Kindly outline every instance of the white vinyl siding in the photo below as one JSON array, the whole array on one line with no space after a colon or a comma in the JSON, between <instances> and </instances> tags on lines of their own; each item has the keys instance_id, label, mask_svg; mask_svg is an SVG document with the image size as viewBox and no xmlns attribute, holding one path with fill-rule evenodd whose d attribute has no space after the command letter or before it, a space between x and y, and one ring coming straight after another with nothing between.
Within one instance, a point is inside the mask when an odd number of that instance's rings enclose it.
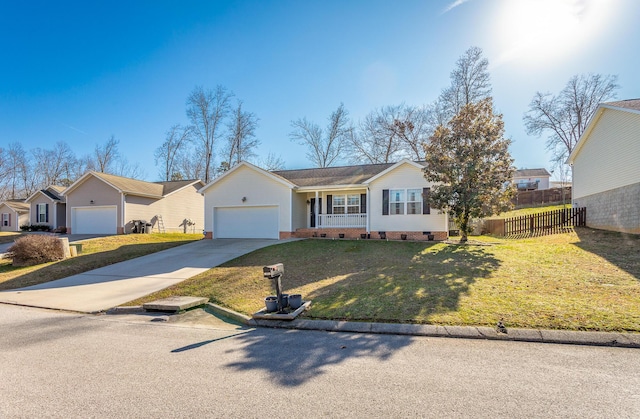
<instances>
[{"instance_id":1,"label":"white vinyl siding","mask_svg":"<svg viewBox=\"0 0 640 419\"><path fill-rule=\"evenodd\" d=\"M593 128L574 158L573 171L573 199L579 202L579 198L640 182L640 114L605 108Z\"/></svg>"},{"instance_id":2,"label":"white vinyl siding","mask_svg":"<svg viewBox=\"0 0 640 419\"><path fill-rule=\"evenodd\" d=\"M431 210L431 214L422 214L421 203L417 210L418 214L406 214L407 196L407 191L416 191L421 196L423 188L431 186L424 177L423 171L407 162L373 181L369 187L369 196L370 231L374 232L379 231L448 231L447 215ZM393 190L404 190L405 215L382 215L383 193L384 189L389 190L389 203L391 203Z\"/></svg>"},{"instance_id":3,"label":"white vinyl siding","mask_svg":"<svg viewBox=\"0 0 640 419\"><path fill-rule=\"evenodd\" d=\"M265 174L254 169L247 165L239 167L228 175L204 190L205 198L205 231L214 233L214 208L233 207L278 207L278 224L279 231L292 231L292 221L291 210L294 205L292 201L292 193L290 188ZM296 209L305 201L295 202ZM299 219L298 223L304 220Z\"/></svg>"}]
</instances>

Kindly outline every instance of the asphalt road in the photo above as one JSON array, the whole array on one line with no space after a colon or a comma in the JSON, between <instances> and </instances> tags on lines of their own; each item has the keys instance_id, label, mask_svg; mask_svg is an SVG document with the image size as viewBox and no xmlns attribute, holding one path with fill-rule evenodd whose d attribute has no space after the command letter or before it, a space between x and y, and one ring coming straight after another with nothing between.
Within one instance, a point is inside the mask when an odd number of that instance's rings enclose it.
<instances>
[{"instance_id":1,"label":"asphalt road","mask_svg":"<svg viewBox=\"0 0 640 419\"><path fill-rule=\"evenodd\" d=\"M640 351L636 349L402 336L264 329L245 329L230 325L213 328L197 328L129 316L83 315L0 304L0 418L226 417L233 418L324 417L580 417L640 417Z\"/></svg>"}]
</instances>

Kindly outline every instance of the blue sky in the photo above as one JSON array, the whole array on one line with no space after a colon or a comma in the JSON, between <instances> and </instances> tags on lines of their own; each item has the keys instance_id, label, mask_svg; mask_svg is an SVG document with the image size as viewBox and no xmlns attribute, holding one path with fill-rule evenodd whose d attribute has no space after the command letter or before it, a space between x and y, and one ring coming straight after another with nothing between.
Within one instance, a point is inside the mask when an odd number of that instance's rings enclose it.
<instances>
[{"instance_id":1,"label":"blue sky","mask_svg":"<svg viewBox=\"0 0 640 419\"><path fill-rule=\"evenodd\" d=\"M233 92L260 120L256 134L262 143L257 153L280 155L289 169L309 167L305 148L289 141L290 122L303 116L322 125L342 101L356 122L377 107L404 103L416 106L432 102L449 83L449 75L458 59L470 45L481 47L489 61L495 108L504 115L506 134L514 141L511 150L517 168L551 167L543 138L527 137L521 119L536 91L559 92L572 75L583 73L618 74L619 82L618 99L640 98L638 41L640 37L640 2L633 0L421 0L385 1L369 0L265 1L96 1L68 2L0 0L0 148L17 141L27 149L52 147L57 140L68 143L77 156L88 154L112 135L120 141L120 152L132 163L139 163L148 181L160 179L152 156L172 124L186 124L185 100L196 84L209 89L221 84Z\"/></svg>"}]
</instances>

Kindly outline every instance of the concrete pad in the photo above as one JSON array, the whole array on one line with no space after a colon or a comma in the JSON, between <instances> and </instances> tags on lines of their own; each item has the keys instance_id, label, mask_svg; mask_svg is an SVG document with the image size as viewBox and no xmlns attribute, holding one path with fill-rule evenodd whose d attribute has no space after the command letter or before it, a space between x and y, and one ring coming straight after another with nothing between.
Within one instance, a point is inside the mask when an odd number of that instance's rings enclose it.
<instances>
[{"instance_id":1,"label":"concrete pad","mask_svg":"<svg viewBox=\"0 0 640 419\"><path fill-rule=\"evenodd\" d=\"M290 321L295 319L299 315L310 307L312 301L304 301L300 307L294 311L287 313L271 313L266 311L266 308L254 313L252 317L255 319L266 320L271 320Z\"/></svg>"},{"instance_id":2,"label":"concrete pad","mask_svg":"<svg viewBox=\"0 0 640 419\"><path fill-rule=\"evenodd\" d=\"M102 312L183 281L230 260L263 247L284 243L291 240L244 239L228 239L208 240L204 239L199 241L183 245L145 256L111 265L62 279L20 289L0 292L0 303L4 303L90 313Z\"/></svg>"},{"instance_id":3,"label":"concrete pad","mask_svg":"<svg viewBox=\"0 0 640 419\"><path fill-rule=\"evenodd\" d=\"M150 310L168 312L178 312L206 304L208 302L208 298L201 297L181 296L175 296L143 304L143 308L146 310Z\"/></svg>"}]
</instances>

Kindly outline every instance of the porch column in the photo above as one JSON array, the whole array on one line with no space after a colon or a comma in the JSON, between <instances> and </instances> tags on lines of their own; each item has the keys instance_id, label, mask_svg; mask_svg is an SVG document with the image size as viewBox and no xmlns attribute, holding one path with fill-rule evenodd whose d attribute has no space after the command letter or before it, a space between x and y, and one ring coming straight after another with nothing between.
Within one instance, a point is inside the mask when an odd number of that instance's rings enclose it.
<instances>
[{"instance_id":1,"label":"porch column","mask_svg":"<svg viewBox=\"0 0 640 419\"><path fill-rule=\"evenodd\" d=\"M366 195L366 232L370 234L370 220L371 208L370 191L368 187L367 186Z\"/></svg>"},{"instance_id":2,"label":"porch column","mask_svg":"<svg viewBox=\"0 0 640 419\"><path fill-rule=\"evenodd\" d=\"M319 194L317 190L315 192L315 209L314 207L315 213L315 228L318 229L319 227L319 214L318 216L320 206L319 201Z\"/></svg>"}]
</instances>

